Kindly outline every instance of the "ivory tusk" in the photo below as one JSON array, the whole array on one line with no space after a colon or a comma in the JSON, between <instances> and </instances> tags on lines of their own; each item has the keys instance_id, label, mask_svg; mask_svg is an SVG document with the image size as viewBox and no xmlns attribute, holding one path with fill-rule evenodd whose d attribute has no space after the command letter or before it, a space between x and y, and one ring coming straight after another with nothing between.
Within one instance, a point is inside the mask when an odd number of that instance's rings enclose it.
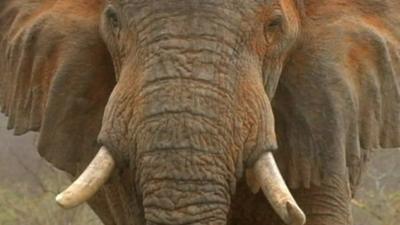
<instances>
[{"instance_id":1,"label":"ivory tusk","mask_svg":"<svg viewBox=\"0 0 400 225\"><path fill-rule=\"evenodd\" d=\"M277 166L274 158L271 152L267 152L260 157L255 164L253 169L256 179L264 194L270 203L273 208L286 224L291 225L302 225L306 222L306 218L303 212L297 204L290 192L286 184L283 179L279 170Z\"/></svg>"},{"instance_id":2,"label":"ivory tusk","mask_svg":"<svg viewBox=\"0 0 400 225\"><path fill-rule=\"evenodd\" d=\"M107 149L103 145L99 151L83 173L79 176L77 180L72 183L68 188L61 193L56 196L56 202L64 208L72 208L79 205L83 203L92 197L104 184L109 178L115 166L115 162Z\"/></svg>"}]
</instances>

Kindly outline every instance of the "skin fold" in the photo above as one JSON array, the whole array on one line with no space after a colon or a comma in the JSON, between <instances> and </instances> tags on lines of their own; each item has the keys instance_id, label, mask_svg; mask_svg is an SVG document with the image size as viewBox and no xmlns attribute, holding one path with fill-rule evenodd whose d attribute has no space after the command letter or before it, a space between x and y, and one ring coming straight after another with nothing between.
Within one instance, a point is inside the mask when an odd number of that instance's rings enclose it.
<instances>
[{"instance_id":1,"label":"skin fold","mask_svg":"<svg viewBox=\"0 0 400 225\"><path fill-rule=\"evenodd\" d=\"M284 224L261 192L253 194L248 173L263 153L273 152L280 170L295 199L307 216L307 225L351 225L350 203L371 153L379 149L400 148L400 4L395 1L355 0L167 0L127 0L123 1L83 0L58 1L54 0L9 0L0 2L0 104L2 112L9 116L9 129L14 129L17 136L30 131L40 131L38 151L49 162L77 178L102 146L107 148L115 161L116 168L108 182L89 200L89 204L106 225L206 224L259 225Z\"/></svg>"}]
</instances>

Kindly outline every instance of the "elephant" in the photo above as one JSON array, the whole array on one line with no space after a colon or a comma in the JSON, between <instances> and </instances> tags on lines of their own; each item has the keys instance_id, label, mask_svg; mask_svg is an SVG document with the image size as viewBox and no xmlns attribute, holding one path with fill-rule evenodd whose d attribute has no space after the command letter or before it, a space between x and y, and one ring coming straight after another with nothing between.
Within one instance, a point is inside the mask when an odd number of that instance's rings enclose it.
<instances>
[{"instance_id":1,"label":"elephant","mask_svg":"<svg viewBox=\"0 0 400 225\"><path fill-rule=\"evenodd\" d=\"M32 131L40 132L37 148L41 156L56 167L72 175L76 181L55 199L60 205L67 208L87 202L105 225L174 225L183 224L244 225L248 224L271 225L348 225L352 224L350 204L371 155L374 151L400 147L400 13L400 2L371 0L76 0L63 1L48 0L2 0L0 6L0 110L8 116L8 126L17 136Z\"/></svg>"}]
</instances>

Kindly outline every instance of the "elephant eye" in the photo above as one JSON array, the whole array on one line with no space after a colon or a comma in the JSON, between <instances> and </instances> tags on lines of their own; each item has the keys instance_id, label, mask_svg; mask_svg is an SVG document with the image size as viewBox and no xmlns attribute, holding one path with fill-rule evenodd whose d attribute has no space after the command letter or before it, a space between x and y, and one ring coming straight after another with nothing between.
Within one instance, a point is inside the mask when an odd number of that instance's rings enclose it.
<instances>
[{"instance_id":1,"label":"elephant eye","mask_svg":"<svg viewBox=\"0 0 400 225\"><path fill-rule=\"evenodd\" d=\"M116 11L114 7L110 5L106 8L105 15L110 24L114 29L119 27L119 19Z\"/></svg>"},{"instance_id":2,"label":"elephant eye","mask_svg":"<svg viewBox=\"0 0 400 225\"><path fill-rule=\"evenodd\" d=\"M283 17L280 15L276 15L267 22L264 27L264 35L268 43L272 43L277 37L278 35L282 30Z\"/></svg>"},{"instance_id":3,"label":"elephant eye","mask_svg":"<svg viewBox=\"0 0 400 225\"><path fill-rule=\"evenodd\" d=\"M270 21L268 25L269 28L273 28L281 25L282 23L282 18L283 17L279 16L275 18Z\"/></svg>"}]
</instances>

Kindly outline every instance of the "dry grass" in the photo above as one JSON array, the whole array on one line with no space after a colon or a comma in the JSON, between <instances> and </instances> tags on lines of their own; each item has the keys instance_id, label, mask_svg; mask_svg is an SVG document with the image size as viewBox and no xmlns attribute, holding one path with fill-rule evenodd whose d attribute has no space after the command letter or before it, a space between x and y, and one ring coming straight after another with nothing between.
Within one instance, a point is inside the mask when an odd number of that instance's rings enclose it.
<instances>
[{"instance_id":1,"label":"dry grass","mask_svg":"<svg viewBox=\"0 0 400 225\"><path fill-rule=\"evenodd\" d=\"M55 204L54 197L60 190L68 184L68 179L63 173L53 169L44 162L38 171L21 164L21 168L24 168L34 182L14 182L3 180L0 184L0 224L3 225L87 225L100 225L101 223L97 217L86 205L70 210L64 210Z\"/></svg>"}]
</instances>

